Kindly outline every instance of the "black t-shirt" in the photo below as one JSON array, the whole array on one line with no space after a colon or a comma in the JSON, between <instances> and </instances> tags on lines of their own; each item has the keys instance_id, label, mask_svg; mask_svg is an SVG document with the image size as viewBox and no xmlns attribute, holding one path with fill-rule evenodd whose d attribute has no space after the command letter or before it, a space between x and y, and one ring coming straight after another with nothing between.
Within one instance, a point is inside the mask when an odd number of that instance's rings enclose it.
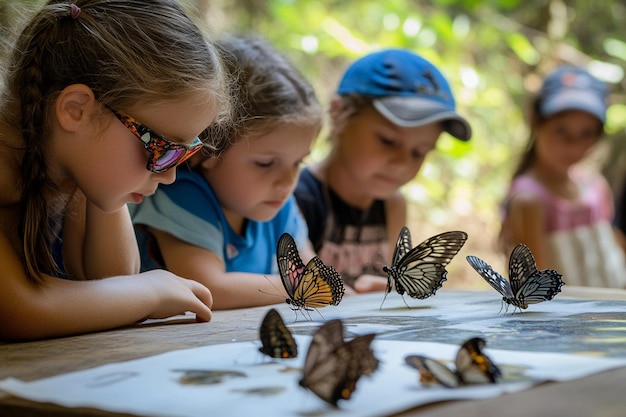
<instances>
[{"instance_id":1,"label":"black t-shirt","mask_svg":"<svg viewBox=\"0 0 626 417\"><path fill-rule=\"evenodd\" d=\"M355 279L364 274L383 275L382 267L387 262L388 244L385 207L384 201L378 199L366 210L354 207L343 201L333 190L313 176L309 169L303 169L295 192L295 196L309 229L309 238L318 256L326 263L335 267L347 284L352 285Z\"/></svg>"}]
</instances>

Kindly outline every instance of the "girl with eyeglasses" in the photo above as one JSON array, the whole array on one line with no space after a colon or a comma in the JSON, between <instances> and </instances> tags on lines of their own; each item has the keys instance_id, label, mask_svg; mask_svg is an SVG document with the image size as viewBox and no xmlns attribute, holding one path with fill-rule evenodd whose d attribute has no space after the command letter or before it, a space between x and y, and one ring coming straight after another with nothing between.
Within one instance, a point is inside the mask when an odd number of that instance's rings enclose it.
<instances>
[{"instance_id":1,"label":"girl with eyeglasses","mask_svg":"<svg viewBox=\"0 0 626 417\"><path fill-rule=\"evenodd\" d=\"M233 123L226 125L214 124L204 133L216 141L229 144L220 155L197 153L188 160L189 170L181 170L175 183L160 188L155 194L133 209L133 218L142 254L142 269L165 268L179 275L194 279L206 285L214 296L213 309L225 309L274 304L284 301L286 297L278 272L276 249L279 238L285 231L293 236L305 263L315 255L308 243L307 228L292 194L299 175L300 167L320 129L323 113L311 86L297 70L267 42L257 38L226 37L217 43L229 73L233 76L232 91L234 106Z\"/></svg>"},{"instance_id":2,"label":"girl with eyeglasses","mask_svg":"<svg viewBox=\"0 0 626 417\"><path fill-rule=\"evenodd\" d=\"M2 85L0 104L0 257L3 266L0 287L0 340L40 339L113 328L151 318L164 318L191 310L199 321L210 321L212 298L207 287L164 270L140 273L140 258L127 206L155 192L158 185L175 181L175 167L203 147L197 136L214 120L227 112L229 101L220 60L201 32L174 0L78 0L73 4L51 1L40 8L18 35Z\"/></svg>"}]
</instances>

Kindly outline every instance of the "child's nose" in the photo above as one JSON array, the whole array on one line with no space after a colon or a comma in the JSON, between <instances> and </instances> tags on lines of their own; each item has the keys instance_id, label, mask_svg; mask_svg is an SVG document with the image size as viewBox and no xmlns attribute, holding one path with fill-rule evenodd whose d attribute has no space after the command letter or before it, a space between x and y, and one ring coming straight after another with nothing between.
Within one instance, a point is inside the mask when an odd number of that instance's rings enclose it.
<instances>
[{"instance_id":1,"label":"child's nose","mask_svg":"<svg viewBox=\"0 0 626 417\"><path fill-rule=\"evenodd\" d=\"M174 167L162 173L156 174L155 174L159 183L168 185L173 183L175 181L176 177L176 168Z\"/></svg>"}]
</instances>

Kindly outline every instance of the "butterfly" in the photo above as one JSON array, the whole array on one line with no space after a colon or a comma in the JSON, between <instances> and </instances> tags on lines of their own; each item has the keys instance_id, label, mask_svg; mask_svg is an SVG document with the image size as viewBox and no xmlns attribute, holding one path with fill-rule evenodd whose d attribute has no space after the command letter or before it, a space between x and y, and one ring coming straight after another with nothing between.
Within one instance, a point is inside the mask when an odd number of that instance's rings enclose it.
<instances>
[{"instance_id":1,"label":"butterfly","mask_svg":"<svg viewBox=\"0 0 626 417\"><path fill-rule=\"evenodd\" d=\"M526 309L531 304L552 300L561 289L564 284L562 277L557 271L548 269L544 270L538 270L532 253L528 247L522 244L518 244L511 253L509 261L509 282L488 264L476 256L466 256L467 261L491 286L503 296L503 301L520 309Z\"/></svg>"},{"instance_id":2,"label":"butterfly","mask_svg":"<svg viewBox=\"0 0 626 417\"><path fill-rule=\"evenodd\" d=\"M305 266L299 255L295 242L290 234L284 233L279 239L277 246L277 256L278 266L283 285L289 297L286 302L296 309L306 309L319 308L331 305L338 305L342 299L345 291L343 281L339 273L331 266L326 265L319 257L315 256Z\"/></svg>"},{"instance_id":3,"label":"butterfly","mask_svg":"<svg viewBox=\"0 0 626 417\"><path fill-rule=\"evenodd\" d=\"M278 311L272 308L266 314L261 324L260 331L260 338L263 346L258 349L266 355L275 358L293 358L297 356L297 345L289 329L288 329Z\"/></svg>"},{"instance_id":4,"label":"butterfly","mask_svg":"<svg viewBox=\"0 0 626 417\"><path fill-rule=\"evenodd\" d=\"M370 375L377 369L379 363L370 346L375 334L360 335L347 342L343 339L343 324L341 320L335 319L327 322L318 329L313 337L306 356L303 369L303 375L299 383L303 387L310 390L323 400L336 407L339 400L348 400L356 389L356 385L361 376Z\"/></svg>"},{"instance_id":5,"label":"butterfly","mask_svg":"<svg viewBox=\"0 0 626 417\"><path fill-rule=\"evenodd\" d=\"M501 371L483 351L486 344L485 340L481 338L473 338L464 342L457 353L455 360L455 368L457 369L452 370L442 362L422 355L410 355L405 357L405 363L419 371L420 375L420 382L425 385L438 383L446 387L453 388L463 385L476 384L496 383L501 376Z\"/></svg>"},{"instance_id":6,"label":"butterfly","mask_svg":"<svg viewBox=\"0 0 626 417\"><path fill-rule=\"evenodd\" d=\"M467 233L460 231L450 231L433 236L413 248L411 244L411 236L408 227L403 227L398 237L392 259L392 266L383 266L383 271L387 274L388 280L383 303L394 285L397 292L402 295L406 292L411 298L424 299L434 295L437 289L441 288L442 284L446 279L447 272L445 267L459 251L467 239Z\"/></svg>"}]
</instances>

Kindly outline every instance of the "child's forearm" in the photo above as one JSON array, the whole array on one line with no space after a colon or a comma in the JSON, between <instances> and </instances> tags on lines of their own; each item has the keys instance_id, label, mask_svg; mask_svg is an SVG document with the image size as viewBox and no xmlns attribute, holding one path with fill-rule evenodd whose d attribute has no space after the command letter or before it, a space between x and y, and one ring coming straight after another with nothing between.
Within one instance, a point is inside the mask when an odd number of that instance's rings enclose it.
<instances>
[{"instance_id":1,"label":"child's forearm","mask_svg":"<svg viewBox=\"0 0 626 417\"><path fill-rule=\"evenodd\" d=\"M140 257L129 213L126 206L114 213L106 213L88 202L85 219L85 238L83 248L83 264L86 278L89 279L120 275L137 274L140 268Z\"/></svg>"}]
</instances>

